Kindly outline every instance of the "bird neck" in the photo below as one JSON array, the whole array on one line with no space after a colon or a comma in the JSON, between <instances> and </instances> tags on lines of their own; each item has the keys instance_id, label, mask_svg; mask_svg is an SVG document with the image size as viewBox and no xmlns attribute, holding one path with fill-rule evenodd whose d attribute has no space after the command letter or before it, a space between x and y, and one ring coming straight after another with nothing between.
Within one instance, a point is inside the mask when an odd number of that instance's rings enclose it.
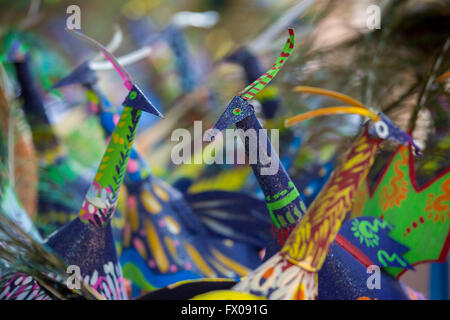
<instances>
[{"instance_id":1,"label":"bird neck","mask_svg":"<svg viewBox=\"0 0 450 320\"><path fill-rule=\"evenodd\" d=\"M81 221L94 224L96 226L104 226L112 217L116 208L119 188L123 181L128 162L137 130L142 111L131 107L124 107L118 122L113 131L111 137L101 161L93 182L90 187L86 196L79 214Z\"/></svg>"},{"instance_id":2,"label":"bird neck","mask_svg":"<svg viewBox=\"0 0 450 320\"><path fill-rule=\"evenodd\" d=\"M106 97L96 85L86 85L86 94L90 109L98 115L102 127L107 137L110 137L119 121L120 116L118 113L114 113L108 110L110 104ZM130 156L128 163L126 172L127 180L124 182L130 181L134 183L140 182L149 177L151 177L151 169L147 164L145 160L134 147L131 147Z\"/></svg>"},{"instance_id":3,"label":"bird neck","mask_svg":"<svg viewBox=\"0 0 450 320\"><path fill-rule=\"evenodd\" d=\"M61 153L62 148L56 135L54 132L49 119L46 113L43 101L42 96L32 74L30 64L30 58L27 56L21 61L14 62L14 66L19 84L21 88L21 95L23 99L23 109L27 120L31 127L34 145L42 160L50 158L52 154Z\"/></svg>"},{"instance_id":4,"label":"bird neck","mask_svg":"<svg viewBox=\"0 0 450 320\"><path fill-rule=\"evenodd\" d=\"M290 261L310 271L318 271L324 262L329 247L334 240L348 212L351 208L356 192L366 177L373 163L379 146L382 140L370 136L366 127L362 133L354 142L349 150L333 172L330 178L318 196L312 204L303 219L294 229L282 250L282 254L286 254Z\"/></svg>"},{"instance_id":5,"label":"bird neck","mask_svg":"<svg viewBox=\"0 0 450 320\"><path fill-rule=\"evenodd\" d=\"M254 131L256 138L252 143L256 143L257 148L250 147L250 139L244 139L245 151L254 173L265 196L266 203L273 222L277 229L279 241L284 242L284 239L293 226L303 217L306 210L300 194L280 161L277 153L273 148L271 142L254 113L248 117L237 123L236 127L246 132ZM250 153L257 149L257 155ZM269 161L262 161L268 157ZM256 162L251 160L256 158ZM281 235L278 231L282 231Z\"/></svg>"}]
</instances>

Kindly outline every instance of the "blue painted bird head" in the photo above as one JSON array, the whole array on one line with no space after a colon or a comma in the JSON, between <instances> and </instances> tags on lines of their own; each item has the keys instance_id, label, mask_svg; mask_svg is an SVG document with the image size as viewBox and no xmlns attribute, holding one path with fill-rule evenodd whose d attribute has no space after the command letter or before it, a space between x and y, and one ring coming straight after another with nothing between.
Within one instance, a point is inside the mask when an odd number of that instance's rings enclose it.
<instances>
[{"instance_id":1,"label":"blue painted bird head","mask_svg":"<svg viewBox=\"0 0 450 320\"><path fill-rule=\"evenodd\" d=\"M263 90L276 75L286 62L294 47L295 38L293 29L288 29L289 36L280 55L271 68L257 79L241 91L238 96L235 96L228 105L213 128L214 133L210 134L209 138L213 138L218 132L223 130L234 124L241 121L255 113L253 106L249 102L249 100L253 99L255 95Z\"/></svg>"},{"instance_id":2,"label":"blue painted bird head","mask_svg":"<svg viewBox=\"0 0 450 320\"><path fill-rule=\"evenodd\" d=\"M369 129L369 134L385 140L389 140L406 146L410 143L413 147L415 154L422 157L421 151L419 147L414 141L412 137L400 128L394 123L384 114L380 112L377 114L378 120L370 124Z\"/></svg>"},{"instance_id":3,"label":"blue painted bird head","mask_svg":"<svg viewBox=\"0 0 450 320\"><path fill-rule=\"evenodd\" d=\"M112 65L123 81L124 86L128 89L128 94L123 103L123 106L135 108L144 111L162 118L164 117L163 115L151 102L143 93L139 87L135 84L131 76L114 56L111 52L110 52L102 45L95 40L75 30L66 29L71 33L81 39L87 42L95 48L101 51L104 56ZM66 78L65 83L69 83L75 81L84 81L93 79L92 75L93 69L90 67L89 62L85 62Z\"/></svg>"},{"instance_id":4,"label":"blue painted bird head","mask_svg":"<svg viewBox=\"0 0 450 320\"><path fill-rule=\"evenodd\" d=\"M217 133L231 126L255 113L253 106L245 99L240 96L235 96L232 100L228 105L216 123L213 128Z\"/></svg>"},{"instance_id":5,"label":"blue painted bird head","mask_svg":"<svg viewBox=\"0 0 450 320\"><path fill-rule=\"evenodd\" d=\"M92 69L90 65L90 60L84 62L78 66L68 75L59 81L50 88L55 89L70 85L76 84L87 85L92 85L98 82L98 78L96 72Z\"/></svg>"},{"instance_id":6,"label":"blue painted bird head","mask_svg":"<svg viewBox=\"0 0 450 320\"><path fill-rule=\"evenodd\" d=\"M417 156L422 156L420 148L414 141L412 137L394 123L384 114L380 112L376 113L371 110L360 102L350 97L340 93L325 89L302 86L294 88L294 91L299 92L313 93L332 97L347 103L350 105L323 108L304 113L285 120L285 126L289 127L296 123L319 116L338 114L358 114L369 118L369 121L365 123L371 136L384 140L389 140L406 146L411 144Z\"/></svg>"}]
</instances>

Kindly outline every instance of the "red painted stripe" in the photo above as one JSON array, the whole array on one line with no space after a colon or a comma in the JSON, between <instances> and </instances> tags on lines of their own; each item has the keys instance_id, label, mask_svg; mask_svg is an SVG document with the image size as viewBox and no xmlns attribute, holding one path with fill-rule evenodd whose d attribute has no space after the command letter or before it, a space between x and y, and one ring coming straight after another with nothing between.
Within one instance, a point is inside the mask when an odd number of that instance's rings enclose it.
<instances>
[{"instance_id":1,"label":"red painted stripe","mask_svg":"<svg viewBox=\"0 0 450 320\"><path fill-rule=\"evenodd\" d=\"M287 227L283 229L284 233L284 240L286 241L288 238L290 234L290 232L289 227Z\"/></svg>"},{"instance_id":2,"label":"red painted stripe","mask_svg":"<svg viewBox=\"0 0 450 320\"><path fill-rule=\"evenodd\" d=\"M335 237L335 242L348 252L357 260L363 265L367 268L369 266L374 264L364 253L352 244L349 241L339 234Z\"/></svg>"},{"instance_id":3,"label":"red painted stripe","mask_svg":"<svg viewBox=\"0 0 450 320\"><path fill-rule=\"evenodd\" d=\"M277 231L277 237L279 245L282 246L284 245L284 241L282 231L283 230L279 229Z\"/></svg>"}]
</instances>

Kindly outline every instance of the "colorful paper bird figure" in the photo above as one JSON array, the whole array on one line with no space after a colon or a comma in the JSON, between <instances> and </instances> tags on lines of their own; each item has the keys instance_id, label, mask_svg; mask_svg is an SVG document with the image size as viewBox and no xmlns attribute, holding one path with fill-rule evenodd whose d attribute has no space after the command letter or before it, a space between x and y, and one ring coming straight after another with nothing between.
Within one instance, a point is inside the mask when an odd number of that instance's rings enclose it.
<instances>
[{"instance_id":1,"label":"colorful paper bird figure","mask_svg":"<svg viewBox=\"0 0 450 320\"><path fill-rule=\"evenodd\" d=\"M117 125L113 132L94 179L86 195L79 212L79 216L61 228L47 239L46 244L69 265L77 266L80 270L82 279L89 285L107 299L128 299L123 280L122 271L119 263L111 228L111 220L116 208L119 189L123 181L142 110L162 118L162 115L142 93L126 70L118 64L116 59L100 44L94 40L76 31L71 30L72 33L85 40L101 51L112 64L123 80L128 93L123 103L124 107Z\"/></svg>"},{"instance_id":2,"label":"colorful paper bird figure","mask_svg":"<svg viewBox=\"0 0 450 320\"><path fill-rule=\"evenodd\" d=\"M254 107L248 102L270 82L284 64L290 55L294 47L295 38L293 29L289 29L289 37L279 57L276 61L273 67L239 93L228 105L213 128L216 134L234 124L236 124L236 128L241 129L245 132L252 129L257 135L258 154L256 164L250 164L264 194L267 206L274 225L278 244L274 243L268 249L269 256L275 253L284 242L290 232L295 225L303 216L306 210L299 192L284 168L272 146L270 141L265 133L259 134L263 132L261 124L255 115ZM270 158L272 168L277 168L275 173L266 174L268 169L267 159L262 159L262 154ZM247 156L250 157L250 147L248 141L245 141L245 148ZM211 139L215 136L211 133Z\"/></svg>"},{"instance_id":3,"label":"colorful paper bird figure","mask_svg":"<svg viewBox=\"0 0 450 320\"><path fill-rule=\"evenodd\" d=\"M320 115L343 113L357 113L368 117L372 120L364 126L363 131L337 166L324 188L308 210L305 216L295 227L281 251L268 260L260 267L234 287L235 291L251 293L257 296L264 296L270 299L315 299L318 294L318 273L324 262L331 244L335 239L347 213L351 208L352 202L355 194L366 177L375 157L377 149L382 141L388 139L404 145L409 143L413 145L417 154L420 154L420 150L409 135L404 132L381 113L376 114L360 103L354 104L349 107L337 107L315 110L286 120L286 126L290 126L300 121Z\"/></svg>"},{"instance_id":4,"label":"colorful paper bird figure","mask_svg":"<svg viewBox=\"0 0 450 320\"><path fill-rule=\"evenodd\" d=\"M202 295L198 298L249 298L248 294L274 299L315 299L318 295L318 278L323 278L326 289L321 290L323 298L334 299L366 297L368 289L362 291L363 285L349 286L344 294L336 294L337 289L336 284L341 283L342 279L361 280L368 265L373 264L374 254L371 247L363 253L355 242L338 233L347 213L350 209L356 192L365 178L373 162L378 147L382 141L388 139L404 145L410 144L414 147L416 154L420 154L420 150L409 135L404 132L381 113L376 114L354 99L326 90L299 86L296 91L316 93L334 97L353 105L348 107L334 107L312 111L287 120L286 126L320 115L343 113L355 113L369 117L372 121L365 124L363 131L337 166L324 188L292 232L283 248L260 267L242 280L232 288L233 292L213 292ZM371 242L372 246L379 246L381 237L383 245L377 253L384 250L384 256L390 265L410 265L402 256L409 249L385 233L376 235L378 242ZM407 295L411 291L386 274L382 274L385 283L389 284L389 289L380 294L380 298L406 299L413 295ZM379 231L387 228L383 221L376 220L371 227ZM366 221L353 221L353 228L361 234L360 225L371 225ZM318 275L330 249L326 275ZM230 116L224 113L218 121L223 123ZM332 245L335 238L338 245ZM221 130L226 125L218 125ZM398 259L389 259L396 256Z\"/></svg>"},{"instance_id":5,"label":"colorful paper bird figure","mask_svg":"<svg viewBox=\"0 0 450 320\"><path fill-rule=\"evenodd\" d=\"M259 253L266 245L271 222L267 218L267 211L263 202L252 197L232 192L204 192L186 196L153 175L142 156L132 147L126 174L125 183L127 190L127 223L124 234L124 250L120 259L123 266L124 276L133 282L133 296L183 280L210 277L230 277L234 279L240 278L261 263ZM98 110L100 121L107 135L111 135L119 117L110 111L109 103L96 84L95 76L91 76L94 72L87 61L53 87L76 83L82 83L87 88L87 97L93 110Z\"/></svg>"},{"instance_id":6,"label":"colorful paper bird figure","mask_svg":"<svg viewBox=\"0 0 450 320\"><path fill-rule=\"evenodd\" d=\"M83 195L89 187L88 172L82 166L71 159L55 133L46 112L41 94L31 72L29 55L16 54L12 52L11 57L13 61L23 101L23 109L32 131L34 144L39 157L38 209L35 218L35 223L43 236L47 236L76 216L79 204L83 199Z\"/></svg>"}]
</instances>

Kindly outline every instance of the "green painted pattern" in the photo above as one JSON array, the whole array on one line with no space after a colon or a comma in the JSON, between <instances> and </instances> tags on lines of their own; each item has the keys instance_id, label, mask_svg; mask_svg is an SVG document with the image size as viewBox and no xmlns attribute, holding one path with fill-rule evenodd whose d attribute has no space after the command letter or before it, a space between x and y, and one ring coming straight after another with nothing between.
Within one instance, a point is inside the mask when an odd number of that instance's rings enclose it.
<instances>
[{"instance_id":1,"label":"green painted pattern","mask_svg":"<svg viewBox=\"0 0 450 320\"><path fill-rule=\"evenodd\" d=\"M123 180L127 162L129 158L130 152L137 130L137 125L141 115L142 111L134 109L130 107L124 107L118 123L111 136L111 138L96 175L95 180L102 188L111 187L115 194Z\"/></svg>"},{"instance_id":2,"label":"green painted pattern","mask_svg":"<svg viewBox=\"0 0 450 320\"><path fill-rule=\"evenodd\" d=\"M117 202L119 188L123 181L131 149L134 141L142 111L125 105L117 125L111 135L111 137L96 174L94 181L89 190L79 214L81 221L86 223L91 222L95 225L99 225L103 226L110 218L114 212ZM130 91L129 96L131 100L135 99L137 95L135 91ZM92 213L92 206L96 207Z\"/></svg>"},{"instance_id":3,"label":"green painted pattern","mask_svg":"<svg viewBox=\"0 0 450 320\"><path fill-rule=\"evenodd\" d=\"M294 47L295 42L295 38L293 29L289 29L289 37L280 55L271 69L270 69L256 80L241 91L239 95L248 100L252 99L255 95L265 88L268 84L276 75L289 57Z\"/></svg>"},{"instance_id":4,"label":"green painted pattern","mask_svg":"<svg viewBox=\"0 0 450 320\"><path fill-rule=\"evenodd\" d=\"M299 197L300 197L300 195L298 191L294 185L294 189L289 192L284 198L277 200L273 202L267 203L267 207L268 207L271 218L276 227L280 227L280 223L283 226L287 225L286 221L278 221L273 212L274 210L278 210L288 205ZM287 218L290 224L295 222L294 218L288 213ZM283 194L287 194L287 190L283 190ZM278 194L273 197L274 198L279 198ZM300 214L300 218L301 216L300 211L297 215Z\"/></svg>"},{"instance_id":5,"label":"green painted pattern","mask_svg":"<svg viewBox=\"0 0 450 320\"><path fill-rule=\"evenodd\" d=\"M388 223L384 220L376 219L373 221L373 225L370 221L360 221L355 218L352 222L352 225L351 229L355 238L358 238L361 244L364 243L368 247L373 247L378 246L379 242L379 238L378 233L379 229L384 229L388 227Z\"/></svg>"},{"instance_id":6,"label":"green painted pattern","mask_svg":"<svg viewBox=\"0 0 450 320\"><path fill-rule=\"evenodd\" d=\"M401 147L395 154L393 159L386 171L372 197L369 196L367 182L362 187L359 191L360 195L353 209L352 216L367 216L382 217L388 223L394 227L389 236L411 249L402 256L412 265L424 261L435 261L439 259L449 235L450 225L450 171L435 180L426 188L417 190L414 186L410 176L409 159L412 156L405 147ZM385 270L394 276L398 276L404 269L397 267L389 267ZM414 168L411 168L413 179L415 180Z\"/></svg>"},{"instance_id":7,"label":"green painted pattern","mask_svg":"<svg viewBox=\"0 0 450 320\"><path fill-rule=\"evenodd\" d=\"M233 110L233 114L238 115L242 113L242 110L240 108L236 108Z\"/></svg>"},{"instance_id":8,"label":"green painted pattern","mask_svg":"<svg viewBox=\"0 0 450 320\"><path fill-rule=\"evenodd\" d=\"M399 256L395 253L391 255L390 255L384 250L380 250L377 252L377 256L380 263L385 267L387 266L386 260L390 262L396 261L405 268L407 265L407 263Z\"/></svg>"}]
</instances>

